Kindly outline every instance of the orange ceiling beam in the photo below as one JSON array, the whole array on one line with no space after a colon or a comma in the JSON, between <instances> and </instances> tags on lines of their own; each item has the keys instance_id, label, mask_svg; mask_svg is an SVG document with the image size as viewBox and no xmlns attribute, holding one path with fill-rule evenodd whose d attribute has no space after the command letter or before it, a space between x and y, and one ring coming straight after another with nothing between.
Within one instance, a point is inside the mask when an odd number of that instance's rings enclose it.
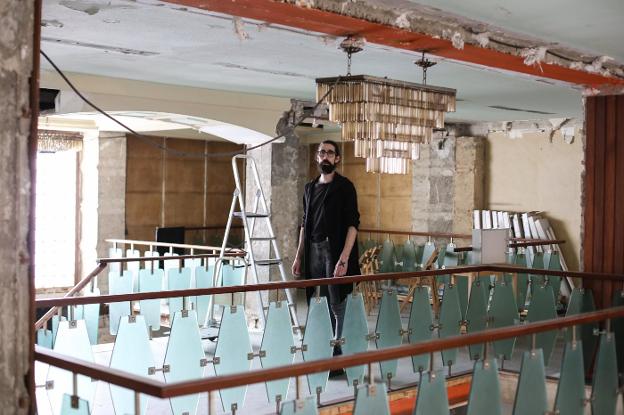
<instances>
[{"instance_id":1,"label":"orange ceiling beam","mask_svg":"<svg viewBox=\"0 0 624 415\"><path fill-rule=\"evenodd\" d=\"M268 22L334 36L358 35L366 38L367 42L411 51L426 51L433 55L477 65L580 85L595 87L610 85L624 85L624 80L569 68L553 64L543 63L539 66L524 65L523 58L494 50L466 44L462 50L454 48L449 40L437 39L425 34L412 32L395 27L371 22L365 20L314 9L297 6L272 0L164 0L171 3L208 10L220 13Z\"/></svg>"}]
</instances>

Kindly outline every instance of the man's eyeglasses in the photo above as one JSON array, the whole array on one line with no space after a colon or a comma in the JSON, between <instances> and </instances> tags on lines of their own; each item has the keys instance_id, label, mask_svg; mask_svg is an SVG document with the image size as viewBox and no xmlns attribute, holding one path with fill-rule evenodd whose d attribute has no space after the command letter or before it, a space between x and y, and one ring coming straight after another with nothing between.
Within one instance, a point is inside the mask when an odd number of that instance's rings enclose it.
<instances>
[{"instance_id":1,"label":"man's eyeglasses","mask_svg":"<svg viewBox=\"0 0 624 415\"><path fill-rule=\"evenodd\" d=\"M332 150L320 150L316 153L321 157L326 157L324 156L330 157L334 157L336 154L336 152Z\"/></svg>"}]
</instances>

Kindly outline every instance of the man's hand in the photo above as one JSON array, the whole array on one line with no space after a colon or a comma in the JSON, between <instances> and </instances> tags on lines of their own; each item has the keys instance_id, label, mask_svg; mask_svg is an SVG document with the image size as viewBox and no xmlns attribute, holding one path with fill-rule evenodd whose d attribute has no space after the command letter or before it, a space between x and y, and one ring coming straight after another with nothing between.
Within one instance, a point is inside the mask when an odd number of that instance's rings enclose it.
<instances>
[{"instance_id":1,"label":"man's hand","mask_svg":"<svg viewBox=\"0 0 624 415\"><path fill-rule=\"evenodd\" d=\"M299 258L297 256L294 261L292 265L292 274L297 277L300 277L301 275L301 262Z\"/></svg>"},{"instance_id":2,"label":"man's hand","mask_svg":"<svg viewBox=\"0 0 624 415\"><path fill-rule=\"evenodd\" d=\"M334 271L334 277L344 277L347 271L347 261L345 260L339 259L339 260L336 265Z\"/></svg>"}]
</instances>

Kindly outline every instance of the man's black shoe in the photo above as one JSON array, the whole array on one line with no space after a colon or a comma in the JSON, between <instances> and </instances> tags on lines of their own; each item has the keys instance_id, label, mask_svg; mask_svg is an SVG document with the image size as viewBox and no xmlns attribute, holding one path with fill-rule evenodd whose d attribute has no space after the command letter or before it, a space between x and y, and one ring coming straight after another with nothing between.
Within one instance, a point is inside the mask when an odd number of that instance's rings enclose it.
<instances>
[{"instance_id":1,"label":"man's black shoe","mask_svg":"<svg viewBox=\"0 0 624 415\"><path fill-rule=\"evenodd\" d=\"M336 370L331 370L329 373L329 378L334 378L339 377L345 374L345 373L344 369L334 369Z\"/></svg>"}]
</instances>

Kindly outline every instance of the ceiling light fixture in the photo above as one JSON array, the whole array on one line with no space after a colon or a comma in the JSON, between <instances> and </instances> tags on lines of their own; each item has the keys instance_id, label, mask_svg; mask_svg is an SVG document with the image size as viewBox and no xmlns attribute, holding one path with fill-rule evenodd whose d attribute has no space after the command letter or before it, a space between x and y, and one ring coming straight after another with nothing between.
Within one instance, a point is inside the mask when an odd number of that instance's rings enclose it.
<instances>
[{"instance_id":1,"label":"ceiling light fixture","mask_svg":"<svg viewBox=\"0 0 624 415\"><path fill-rule=\"evenodd\" d=\"M415 63L423 69L423 83L419 84L364 75L351 75L351 55L361 51L364 42L362 38L347 37L339 46L347 55L347 76L316 79L317 85L317 101L326 95L325 101L329 107L329 120L340 124L342 128L342 140L354 142L355 155L366 159L366 171L376 173L407 174L409 161L418 159L420 152L419 144L430 140L433 128L443 128L445 112L455 111L456 99L456 90L426 85L426 70L436 64L424 57Z\"/></svg>"}]
</instances>

